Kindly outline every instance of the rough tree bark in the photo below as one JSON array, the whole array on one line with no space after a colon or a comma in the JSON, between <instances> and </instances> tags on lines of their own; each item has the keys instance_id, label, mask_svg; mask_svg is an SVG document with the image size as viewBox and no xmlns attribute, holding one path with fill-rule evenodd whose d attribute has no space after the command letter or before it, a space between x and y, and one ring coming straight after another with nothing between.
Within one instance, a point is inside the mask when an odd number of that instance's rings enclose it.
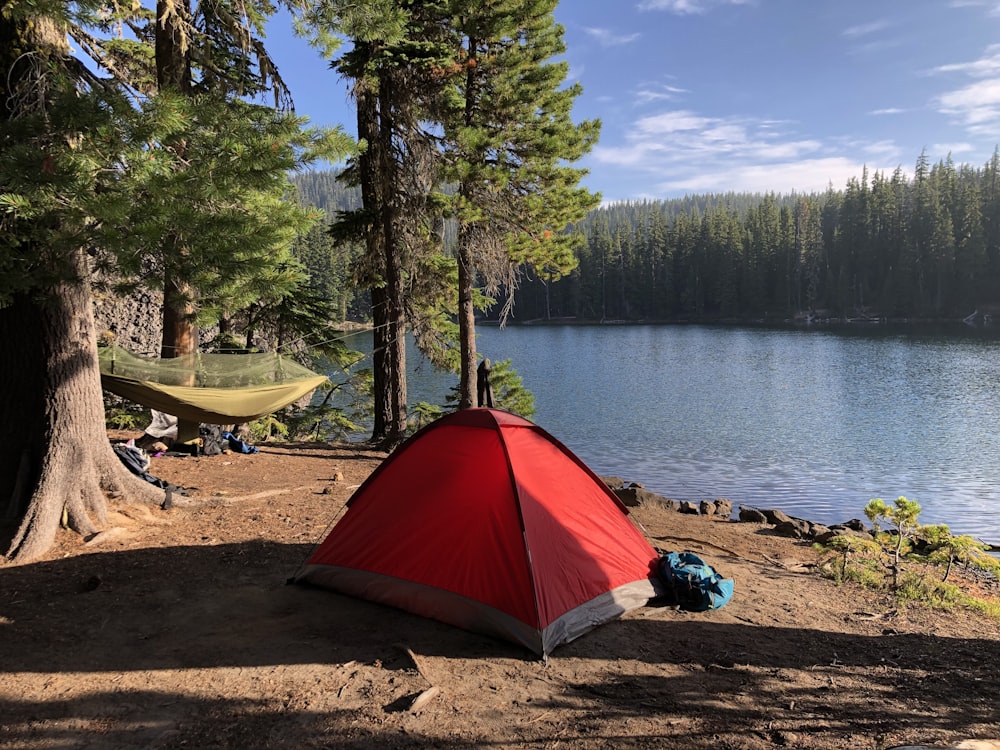
<instances>
[{"instance_id":1,"label":"rough tree bark","mask_svg":"<svg viewBox=\"0 0 1000 750\"><path fill-rule=\"evenodd\" d=\"M164 300L162 321L161 358L170 358L192 354L197 351L199 343L199 333L194 321L195 307L190 301L192 294L190 287L177 281L177 277L169 270L164 279Z\"/></svg>"},{"instance_id":2,"label":"rough tree bark","mask_svg":"<svg viewBox=\"0 0 1000 750\"><path fill-rule=\"evenodd\" d=\"M158 0L156 7L155 63L158 91L171 91L191 97L193 83L191 61L191 0ZM187 254L187 249L175 235L164 238L165 259L164 268L164 297L162 319L161 357L170 358L196 353L198 346L198 330L194 320L195 306L193 301L194 293L191 285L182 280L176 267ZM180 141L171 145L180 158L186 155L187 143Z\"/></svg>"},{"instance_id":3,"label":"rough tree bark","mask_svg":"<svg viewBox=\"0 0 1000 750\"><path fill-rule=\"evenodd\" d=\"M475 323L474 290L476 271L472 241L469 235L473 230L468 222L460 222L457 254L458 276L458 314L460 353L459 409L468 409L477 405L477 357ZM465 86L464 123L471 128L475 123L478 81L476 59L478 40L470 36L467 45L469 63L465 73ZM466 200L471 199L468 186L463 182L459 187L459 194Z\"/></svg>"},{"instance_id":4,"label":"rough tree bark","mask_svg":"<svg viewBox=\"0 0 1000 750\"><path fill-rule=\"evenodd\" d=\"M4 426L0 443L0 509L6 522L13 521L18 525L5 556L16 562L27 562L44 554L52 545L64 517L67 526L85 536L95 533L106 521L107 493L136 502L162 503L165 492L130 473L114 453L106 434L95 329L85 255L80 251L75 259L81 281L61 283L44 296L20 294L11 306L0 309L0 337L5 353L0 359L0 423Z\"/></svg>"},{"instance_id":5,"label":"rough tree bark","mask_svg":"<svg viewBox=\"0 0 1000 750\"><path fill-rule=\"evenodd\" d=\"M395 228L394 199L396 167L393 152L393 136L391 86L388 75L380 75L375 86L370 79L361 80L355 90L359 138L366 141L367 147L359 159L359 172L364 208L370 212L371 226L366 238L367 258L382 279L372 288L374 417L371 443L391 450L406 437L406 373L405 326L403 318L403 275Z\"/></svg>"},{"instance_id":6,"label":"rough tree bark","mask_svg":"<svg viewBox=\"0 0 1000 750\"><path fill-rule=\"evenodd\" d=\"M376 220L376 208L382 201L377 177L378 157L378 117L377 94L370 80L366 78L359 78L355 87L356 114L359 139L366 143L367 147L359 156L359 175L363 206L369 214L370 223L365 234L365 250L368 263L372 266L371 275L379 274L384 256L382 224ZM392 416L389 396L386 360L387 352L387 309L384 286L375 283L371 288L373 327L373 426L371 442L378 443L385 439ZM359 50L371 47L368 43L358 42Z\"/></svg>"},{"instance_id":7,"label":"rough tree bark","mask_svg":"<svg viewBox=\"0 0 1000 750\"><path fill-rule=\"evenodd\" d=\"M459 409L466 409L477 406L477 357L474 300L473 293L476 273L471 244L460 237L457 256L458 276L458 314L460 349ZM469 230L464 224L459 230L461 234Z\"/></svg>"},{"instance_id":8,"label":"rough tree bark","mask_svg":"<svg viewBox=\"0 0 1000 750\"><path fill-rule=\"evenodd\" d=\"M390 450L405 439L407 422L406 345L405 337L406 329L404 316L402 250L396 226L398 163L393 152L395 129L393 118L393 82L390 73L380 76L379 95L379 146L381 190L383 197L381 219L383 226L384 251L385 313L385 330L387 393L390 417L383 446Z\"/></svg>"}]
</instances>

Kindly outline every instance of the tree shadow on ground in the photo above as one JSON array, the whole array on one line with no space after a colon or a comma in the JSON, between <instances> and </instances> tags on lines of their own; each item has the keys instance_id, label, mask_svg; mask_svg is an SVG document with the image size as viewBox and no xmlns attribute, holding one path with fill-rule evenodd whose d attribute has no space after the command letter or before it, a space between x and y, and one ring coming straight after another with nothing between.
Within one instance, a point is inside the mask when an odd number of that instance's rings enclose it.
<instances>
[{"instance_id":1,"label":"tree shadow on ground","mask_svg":"<svg viewBox=\"0 0 1000 750\"><path fill-rule=\"evenodd\" d=\"M209 747L247 748L268 747L315 747L358 748L419 746L427 744L425 739L416 737L405 745L389 742L382 732L353 728L354 711L314 711L288 708L264 701L196 697L157 691L132 692L126 698L113 690L67 700L53 700L40 705L25 701L0 700L0 712L6 717L31 716L27 721L7 721L0 729L0 746L24 748L42 747L172 748Z\"/></svg>"},{"instance_id":2,"label":"tree shadow on ground","mask_svg":"<svg viewBox=\"0 0 1000 750\"><path fill-rule=\"evenodd\" d=\"M357 461L371 464L372 468L378 466L385 458L387 454L376 447L363 443L346 445L335 443L311 442L286 442L276 443L272 445L265 442L257 445L259 450L277 455L282 455L293 453L297 457Z\"/></svg>"},{"instance_id":3,"label":"tree shadow on ground","mask_svg":"<svg viewBox=\"0 0 1000 750\"><path fill-rule=\"evenodd\" d=\"M502 661L511 680L546 679L552 690L528 707L539 718L547 711L573 711L580 719L573 727L561 727L560 739L584 746L647 744L692 747L767 747L787 743L786 734L813 736L801 746L833 747L850 733L881 734L889 725L912 736L946 737L989 725L1000 736L1000 654L995 640L891 632L870 635L802 628L768 627L662 611L610 623L556 650L547 667L520 647L384 607L318 589L285 584L313 546L257 541L84 554L65 559L0 569L0 662L5 672L49 675L322 665L339 668L352 663L376 666L394 693L371 708L388 716L415 687L413 680L388 677L413 668L400 643L422 656L447 659L446 668L458 673L481 661ZM301 739L303 746L369 747L386 737L353 723L350 713L232 699L133 691L124 697L90 696L31 704L8 699L0 715L35 718L7 723L0 740L19 747L22 733L47 731L53 741L84 726L106 723L108 746L172 746L176 730L156 719L161 706L191 718L182 733L186 746L195 746L203 721L222 729L229 746L261 746L267 737L286 736ZM466 747L471 738L450 740L425 727L393 738L392 747ZM551 740L554 727L540 720L507 727L507 742L526 746ZM107 704L118 701L127 715L143 715L142 726L105 715ZM684 745L670 745L672 722L683 721ZM616 730L631 721L652 722L645 730L618 735ZM590 662L595 665L577 677L577 665ZM757 733L760 745L737 739ZM246 731L261 742L242 743ZM489 737L473 744L490 746Z\"/></svg>"}]
</instances>

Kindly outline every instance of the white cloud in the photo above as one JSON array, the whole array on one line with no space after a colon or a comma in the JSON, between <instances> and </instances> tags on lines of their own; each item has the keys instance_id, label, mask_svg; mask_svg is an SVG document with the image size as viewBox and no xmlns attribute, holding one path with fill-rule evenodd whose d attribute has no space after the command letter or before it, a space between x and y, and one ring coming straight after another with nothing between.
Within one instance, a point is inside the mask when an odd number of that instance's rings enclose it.
<instances>
[{"instance_id":1,"label":"white cloud","mask_svg":"<svg viewBox=\"0 0 1000 750\"><path fill-rule=\"evenodd\" d=\"M974 151L976 147L967 143L955 143L953 144L934 144L927 150L932 154L938 154L945 155L950 154L954 155Z\"/></svg>"},{"instance_id":2,"label":"white cloud","mask_svg":"<svg viewBox=\"0 0 1000 750\"><path fill-rule=\"evenodd\" d=\"M842 31L841 35L852 40L852 46L847 52L852 55L877 53L900 46L901 39L888 37L879 33L890 29L890 23L884 20L879 20L849 27Z\"/></svg>"},{"instance_id":3,"label":"white cloud","mask_svg":"<svg viewBox=\"0 0 1000 750\"><path fill-rule=\"evenodd\" d=\"M756 126L763 131L769 130L780 127L783 128L787 127L792 124L792 121L786 120L765 119L756 121Z\"/></svg>"},{"instance_id":4,"label":"white cloud","mask_svg":"<svg viewBox=\"0 0 1000 750\"><path fill-rule=\"evenodd\" d=\"M988 108L992 109L1000 103L1000 78L978 82L960 89L941 95L939 101L947 112L963 112L980 110Z\"/></svg>"},{"instance_id":5,"label":"white cloud","mask_svg":"<svg viewBox=\"0 0 1000 750\"><path fill-rule=\"evenodd\" d=\"M685 131L698 131L707 127L712 123L710 119L698 116L689 111L679 110L641 118L636 124L636 128L639 133L646 135L652 135Z\"/></svg>"},{"instance_id":6,"label":"white cloud","mask_svg":"<svg viewBox=\"0 0 1000 750\"><path fill-rule=\"evenodd\" d=\"M628 44L640 38L641 34L637 33L627 34L616 34L608 29L592 27L586 27L582 30L597 41L600 46L605 47L619 46Z\"/></svg>"},{"instance_id":7,"label":"white cloud","mask_svg":"<svg viewBox=\"0 0 1000 750\"><path fill-rule=\"evenodd\" d=\"M704 130L701 134L704 143L710 147L716 147L726 151L732 150L746 145L748 140L746 129L741 124L731 123L729 124L721 124Z\"/></svg>"},{"instance_id":8,"label":"white cloud","mask_svg":"<svg viewBox=\"0 0 1000 750\"><path fill-rule=\"evenodd\" d=\"M901 151L898 145L892 140L882 140L874 142L865 142L853 144L853 147L858 149L871 156L883 162L888 162L899 159L901 155Z\"/></svg>"},{"instance_id":9,"label":"white cloud","mask_svg":"<svg viewBox=\"0 0 1000 750\"><path fill-rule=\"evenodd\" d=\"M618 167L638 167L649 163L649 157L652 152L658 149L646 144L637 144L629 146L605 146L598 144L591 150L591 158L600 163L612 165Z\"/></svg>"},{"instance_id":10,"label":"white cloud","mask_svg":"<svg viewBox=\"0 0 1000 750\"><path fill-rule=\"evenodd\" d=\"M872 55L899 47L903 45L903 40L896 38L888 38L886 39L873 39L862 44L858 44L848 51L850 55Z\"/></svg>"},{"instance_id":11,"label":"white cloud","mask_svg":"<svg viewBox=\"0 0 1000 750\"><path fill-rule=\"evenodd\" d=\"M949 3L949 7L958 8L972 7L977 8L988 8L989 15L994 16L1000 16L1000 4L995 0L953 0Z\"/></svg>"},{"instance_id":12,"label":"white cloud","mask_svg":"<svg viewBox=\"0 0 1000 750\"><path fill-rule=\"evenodd\" d=\"M941 95L936 100L939 111L954 118L963 124L971 131L981 133L995 132L997 122L1000 118L1000 77L980 81Z\"/></svg>"},{"instance_id":13,"label":"white cloud","mask_svg":"<svg viewBox=\"0 0 1000 750\"><path fill-rule=\"evenodd\" d=\"M679 14L698 14L706 11L711 0L647 0L638 4L639 10L665 10Z\"/></svg>"},{"instance_id":14,"label":"white cloud","mask_svg":"<svg viewBox=\"0 0 1000 750\"><path fill-rule=\"evenodd\" d=\"M811 140L803 140L784 143L770 144L765 144L758 147L753 152L757 158L767 160L791 159L800 157L805 154L821 150L822 145L819 141Z\"/></svg>"},{"instance_id":15,"label":"white cloud","mask_svg":"<svg viewBox=\"0 0 1000 750\"><path fill-rule=\"evenodd\" d=\"M637 5L639 10L663 10L680 15L695 15L705 13L716 7L724 5L748 5L753 4L753 0L644 0Z\"/></svg>"},{"instance_id":16,"label":"white cloud","mask_svg":"<svg viewBox=\"0 0 1000 750\"><path fill-rule=\"evenodd\" d=\"M869 164L869 172L895 169L881 164L896 162L898 150L891 141L882 141L845 144L826 143L817 139L795 137L788 122L741 117L707 117L690 110L673 110L637 119L623 145L595 147L590 157L595 163L631 174L639 185L651 175L661 180L656 187L661 196L680 192L731 191L822 192L831 182L838 190L851 178L861 173L865 163L840 155L866 153L874 159ZM669 180L662 180L662 175L671 175Z\"/></svg>"},{"instance_id":17,"label":"white cloud","mask_svg":"<svg viewBox=\"0 0 1000 750\"><path fill-rule=\"evenodd\" d=\"M842 32L844 36L855 37L866 36L884 29L888 27L887 21L876 21L870 23L853 26L846 29Z\"/></svg>"},{"instance_id":18,"label":"white cloud","mask_svg":"<svg viewBox=\"0 0 1000 750\"><path fill-rule=\"evenodd\" d=\"M665 193L742 192L808 193L825 191L831 183L836 190L842 188L852 176L856 178L862 171L865 165L843 157L828 157L823 158L765 164L749 164L701 170L692 170L685 176L660 183L658 187Z\"/></svg>"},{"instance_id":19,"label":"white cloud","mask_svg":"<svg viewBox=\"0 0 1000 750\"><path fill-rule=\"evenodd\" d=\"M903 114L906 110L899 108L882 108L884 109L879 109L869 112L870 115L879 116L892 115Z\"/></svg>"},{"instance_id":20,"label":"white cloud","mask_svg":"<svg viewBox=\"0 0 1000 750\"><path fill-rule=\"evenodd\" d=\"M969 135L980 138L996 138L1000 133L1000 45L995 44L987 47L982 56L974 61L943 65L933 69L930 73L941 74L957 73L973 79L972 83L940 94L932 100L938 111L964 127Z\"/></svg>"},{"instance_id":21,"label":"white cloud","mask_svg":"<svg viewBox=\"0 0 1000 750\"><path fill-rule=\"evenodd\" d=\"M939 66L930 72L934 73L964 73L974 78L978 78L994 76L1000 73L1000 45L993 44L989 46L978 60L962 63L957 63Z\"/></svg>"},{"instance_id":22,"label":"white cloud","mask_svg":"<svg viewBox=\"0 0 1000 750\"><path fill-rule=\"evenodd\" d=\"M668 84L652 83L641 84L639 88L633 92L633 98L639 105L659 101L665 101L674 99L677 95L689 93L687 89L682 88Z\"/></svg>"}]
</instances>

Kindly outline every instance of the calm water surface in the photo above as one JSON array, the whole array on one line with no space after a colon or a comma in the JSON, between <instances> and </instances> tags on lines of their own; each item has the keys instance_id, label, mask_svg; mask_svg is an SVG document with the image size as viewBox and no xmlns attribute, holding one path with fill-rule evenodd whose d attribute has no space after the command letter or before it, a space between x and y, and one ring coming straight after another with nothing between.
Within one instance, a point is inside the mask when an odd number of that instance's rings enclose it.
<instances>
[{"instance_id":1,"label":"calm water surface","mask_svg":"<svg viewBox=\"0 0 1000 750\"><path fill-rule=\"evenodd\" d=\"M650 325L646 326L550 326L479 328L479 351L494 361L510 359L537 403L534 421L558 438L600 475L616 475L672 498L697 500L725 497L737 504L780 508L791 514L829 523L862 516L865 503L876 496L891 500L902 494L921 503L923 523L948 523L953 530L1000 543L1000 331L978 331L961 326L945 332L856 328L839 331ZM440 403L455 377L437 374L411 354L410 399Z\"/></svg>"}]
</instances>

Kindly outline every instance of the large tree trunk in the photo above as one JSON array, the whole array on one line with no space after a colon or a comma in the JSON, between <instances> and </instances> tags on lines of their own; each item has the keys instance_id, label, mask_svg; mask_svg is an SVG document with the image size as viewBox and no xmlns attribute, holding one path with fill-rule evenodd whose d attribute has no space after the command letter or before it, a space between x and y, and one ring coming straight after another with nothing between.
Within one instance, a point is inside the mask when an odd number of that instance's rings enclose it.
<instances>
[{"instance_id":1,"label":"large tree trunk","mask_svg":"<svg viewBox=\"0 0 1000 750\"><path fill-rule=\"evenodd\" d=\"M378 98L369 78L358 79L355 92L358 138L366 143L366 149L359 156L359 177L363 206L368 218L365 239L366 260L369 266L368 275L374 283L376 276L381 276L384 259L384 238L382 234L383 224L377 219L383 202L377 172L381 162L378 153ZM373 374L373 427L370 441L378 445L386 439L392 419L391 403L388 386L387 349L388 310L384 285L378 281L370 286L373 330L372 370ZM366 44L359 41L358 46L362 47Z\"/></svg>"},{"instance_id":2,"label":"large tree trunk","mask_svg":"<svg viewBox=\"0 0 1000 750\"><path fill-rule=\"evenodd\" d=\"M363 205L371 223L367 236L366 252L372 272L380 277L372 287L373 349L373 383L374 415L371 442L385 449L391 449L404 439L406 430L405 327L403 319L403 281L401 251L396 242L394 206L396 164L392 149L391 91L387 75L378 79L378 91L372 88L370 80L361 81L355 90L359 138L366 141L367 147L359 161Z\"/></svg>"},{"instance_id":3,"label":"large tree trunk","mask_svg":"<svg viewBox=\"0 0 1000 750\"><path fill-rule=\"evenodd\" d=\"M386 328L386 365L388 400L391 416L384 444L385 448L390 450L405 439L407 424L406 340L406 329L403 310L402 272L397 260L390 259L390 268L387 273L387 290L386 301L389 318Z\"/></svg>"},{"instance_id":4,"label":"large tree trunk","mask_svg":"<svg viewBox=\"0 0 1000 750\"><path fill-rule=\"evenodd\" d=\"M191 93L192 75L190 60L191 38L191 0L156 0L156 29L154 46L157 86L160 91L170 90L186 95Z\"/></svg>"},{"instance_id":5,"label":"large tree trunk","mask_svg":"<svg viewBox=\"0 0 1000 750\"><path fill-rule=\"evenodd\" d=\"M459 231L458 256L458 314L460 355L459 409L468 409L477 405L477 358L473 291L475 278L473 255L469 241L464 238L466 230L464 226Z\"/></svg>"},{"instance_id":6,"label":"large tree trunk","mask_svg":"<svg viewBox=\"0 0 1000 750\"><path fill-rule=\"evenodd\" d=\"M93 314L83 252L76 259L81 281L61 283L46 296L18 295L12 305L0 311L0 338L6 354L0 358L0 424L4 425L0 442L0 508L5 524L20 521L5 555L19 563L42 556L51 546L62 521L84 536L95 533L106 520L106 491L139 502L162 503L164 492L128 472L111 448L106 432Z\"/></svg>"},{"instance_id":7,"label":"large tree trunk","mask_svg":"<svg viewBox=\"0 0 1000 750\"><path fill-rule=\"evenodd\" d=\"M192 95L191 42L191 13L190 0L157 0L156 7L155 61L158 91L171 91L187 96ZM194 291L182 278L177 269L187 254L187 249L174 235L164 239L164 250L166 258L164 265L164 294L162 322L161 357L168 358L193 354L198 348L198 331L194 322ZM172 150L182 157L186 156L187 144L182 140L171 145Z\"/></svg>"},{"instance_id":8,"label":"large tree trunk","mask_svg":"<svg viewBox=\"0 0 1000 750\"><path fill-rule=\"evenodd\" d=\"M179 282L177 274L170 272L173 265L169 260L166 264L167 269L164 280L164 294L162 314L161 358L169 358L192 355L197 352L199 345L199 333L194 321L195 308L192 301L193 291L190 286ZM199 438L199 422L178 418L176 441L184 443L188 443ZM186 249L177 247L172 238L168 240L173 246L166 251L181 256L186 255ZM195 376L192 371L180 384L191 386L195 385Z\"/></svg>"},{"instance_id":9,"label":"large tree trunk","mask_svg":"<svg viewBox=\"0 0 1000 750\"><path fill-rule=\"evenodd\" d=\"M407 421L407 400L405 327L403 293L403 248L397 230L397 193L399 181L399 164L393 149L395 130L393 110L395 92L391 73L380 76L379 95L379 128L380 190L382 195L381 216L385 260L383 268L385 287L385 368L387 397L390 415L383 447L391 449L405 439Z\"/></svg>"},{"instance_id":10,"label":"large tree trunk","mask_svg":"<svg viewBox=\"0 0 1000 750\"><path fill-rule=\"evenodd\" d=\"M385 291L384 286L376 286L371 289L373 329L373 349L372 353L373 383L373 428L370 441L377 445L386 439L392 416L391 403L388 384L390 380L387 363L387 336L388 328L386 312Z\"/></svg>"},{"instance_id":11,"label":"large tree trunk","mask_svg":"<svg viewBox=\"0 0 1000 750\"><path fill-rule=\"evenodd\" d=\"M475 334L474 288L476 274L473 241L470 235L471 229L467 222L462 222L459 229L457 257L458 273L458 315L460 354L459 409L468 409L478 404L477 356ZM467 51L470 65L466 68L464 118L465 126L473 127L476 119L476 103L478 99L478 65L471 64L476 62L479 44L477 39L470 37L467 44ZM470 200L468 188L463 180L460 191L463 198Z\"/></svg>"},{"instance_id":12,"label":"large tree trunk","mask_svg":"<svg viewBox=\"0 0 1000 750\"><path fill-rule=\"evenodd\" d=\"M198 330L194 322L195 310L190 298L192 294L191 288L178 282L176 275L169 271L165 274L162 322L161 357L168 358L192 354L197 351L199 344Z\"/></svg>"}]
</instances>

